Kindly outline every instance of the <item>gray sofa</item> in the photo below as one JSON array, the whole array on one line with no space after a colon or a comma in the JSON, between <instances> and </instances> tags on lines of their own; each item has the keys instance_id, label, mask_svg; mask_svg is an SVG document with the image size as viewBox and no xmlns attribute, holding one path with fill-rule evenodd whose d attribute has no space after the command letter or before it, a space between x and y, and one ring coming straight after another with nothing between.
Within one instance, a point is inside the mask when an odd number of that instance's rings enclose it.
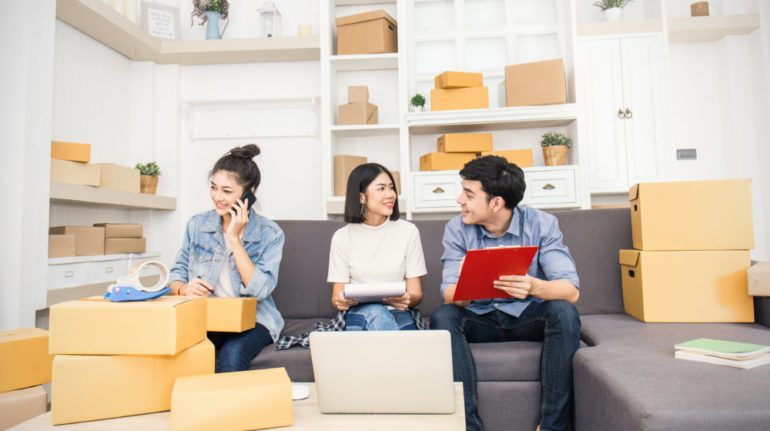
<instances>
[{"instance_id":1,"label":"gray sofa","mask_svg":"<svg viewBox=\"0 0 770 431\"><path fill-rule=\"evenodd\" d=\"M744 370L673 359L673 347L675 343L698 337L724 338L770 345L770 329L759 324L644 324L624 314L617 250L632 247L629 211L622 209L556 212L566 243L575 259L581 282L581 297L577 305L581 314L583 343L575 358L575 429L580 431L607 430L770 430L770 366ZM328 319L335 314L330 304L330 289L326 281L330 237L343 223L331 221L280 221L287 238L274 300L287 321L283 334L296 334L310 330L315 322ZM488 430L535 430L539 412L539 360L541 344L530 342L507 342L488 344L471 344L478 371L480 411ZM424 299L419 308L427 318L440 303L438 289L441 271L440 258L444 221L418 221L429 274L423 278ZM314 381L309 351L298 346L282 352L269 345L252 363L252 369L285 366L293 381ZM770 301L756 301L757 320L767 325L770 320Z\"/></svg>"}]
</instances>

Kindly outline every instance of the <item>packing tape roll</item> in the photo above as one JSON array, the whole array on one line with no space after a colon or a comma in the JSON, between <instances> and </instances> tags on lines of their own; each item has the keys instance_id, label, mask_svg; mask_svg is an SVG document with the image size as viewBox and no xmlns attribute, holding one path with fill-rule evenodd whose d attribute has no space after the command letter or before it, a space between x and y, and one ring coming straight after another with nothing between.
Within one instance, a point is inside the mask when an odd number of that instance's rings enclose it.
<instances>
[{"instance_id":1,"label":"packing tape roll","mask_svg":"<svg viewBox=\"0 0 770 431\"><path fill-rule=\"evenodd\" d=\"M116 285L129 286L145 292L156 292L166 287L169 277L169 269L161 262L157 260L149 260L151 261L146 261L136 266L124 277L117 280ZM161 277L155 285L148 287L142 285L140 277L141 271L148 266L155 266L159 268L161 273Z\"/></svg>"}]
</instances>

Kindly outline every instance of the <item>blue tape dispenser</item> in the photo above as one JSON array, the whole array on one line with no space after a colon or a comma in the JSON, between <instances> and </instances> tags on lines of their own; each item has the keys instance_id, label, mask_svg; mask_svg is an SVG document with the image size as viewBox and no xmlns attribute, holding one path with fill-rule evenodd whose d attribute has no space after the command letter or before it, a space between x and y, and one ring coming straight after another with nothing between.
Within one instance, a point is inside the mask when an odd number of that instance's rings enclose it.
<instances>
[{"instance_id":1,"label":"blue tape dispenser","mask_svg":"<svg viewBox=\"0 0 770 431\"><path fill-rule=\"evenodd\" d=\"M104 298L113 302L118 302L141 301L154 299L165 295L171 291L167 286L169 275L169 270L162 262L155 260L151 260L142 263L134 268L124 277L118 279L116 283L109 286ZM159 268L161 273L160 278L156 284L148 287L141 284L140 274L146 266L155 266Z\"/></svg>"}]
</instances>

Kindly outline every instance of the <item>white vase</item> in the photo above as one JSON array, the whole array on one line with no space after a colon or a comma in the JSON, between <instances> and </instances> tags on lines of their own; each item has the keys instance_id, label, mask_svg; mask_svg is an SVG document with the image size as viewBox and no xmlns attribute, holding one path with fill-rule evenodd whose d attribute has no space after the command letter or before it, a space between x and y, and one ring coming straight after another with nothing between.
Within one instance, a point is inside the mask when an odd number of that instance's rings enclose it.
<instances>
[{"instance_id":1,"label":"white vase","mask_svg":"<svg viewBox=\"0 0 770 431\"><path fill-rule=\"evenodd\" d=\"M622 8L614 7L616 8L609 8L604 10L604 13L607 21L611 22L615 22L620 20Z\"/></svg>"}]
</instances>

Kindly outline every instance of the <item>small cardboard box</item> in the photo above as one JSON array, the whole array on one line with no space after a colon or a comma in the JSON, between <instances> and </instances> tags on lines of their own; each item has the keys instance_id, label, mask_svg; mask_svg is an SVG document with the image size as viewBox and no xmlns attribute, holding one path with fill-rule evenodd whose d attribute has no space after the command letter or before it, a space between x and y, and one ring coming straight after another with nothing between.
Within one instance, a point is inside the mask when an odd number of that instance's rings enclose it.
<instances>
[{"instance_id":1,"label":"small cardboard box","mask_svg":"<svg viewBox=\"0 0 770 431\"><path fill-rule=\"evenodd\" d=\"M207 331L240 333L255 327L257 303L256 298L238 298L211 297L206 298L207 304Z\"/></svg>"},{"instance_id":2,"label":"small cardboard box","mask_svg":"<svg viewBox=\"0 0 770 431\"><path fill-rule=\"evenodd\" d=\"M384 10L377 10L338 18L335 23L337 30L337 55L393 53L397 52L397 21Z\"/></svg>"},{"instance_id":3,"label":"small cardboard box","mask_svg":"<svg viewBox=\"0 0 770 431\"><path fill-rule=\"evenodd\" d=\"M101 255L105 254L105 229L102 227L80 226L60 226L49 228L49 234L58 235L75 235L75 252L77 256L84 256Z\"/></svg>"},{"instance_id":4,"label":"small cardboard box","mask_svg":"<svg viewBox=\"0 0 770 431\"><path fill-rule=\"evenodd\" d=\"M52 141L51 148L51 158L54 159L77 162L88 163L90 159L91 148L90 144L66 142L60 141Z\"/></svg>"},{"instance_id":5,"label":"small cardboard box","mask_svg":"<svg viewBox=\"0 0 770 431\"><path fill-rule=\"evenodd\" d=\"M459 170L463 168L465 164L477 157L477 153L449 153L433 152L420 156L420 170L423 171L450 170Z\"/></svg>"},{"instance_id":6,"label":"small cardboard box","mask_svg":"<svg viewBox=\"0 0 770 431\"><path fill-rule=\"evenodd\" d=\"M291 388L291 382L284 368L268 369L195 376L178 378L173 389L171 411L171 431L248 430L289 426L293 424L293 410Z\"/></svg>"},{"instance_id":7,"label":"small cardboard box","mask_svg":"<svg viewBox=\"0 0 770 431\"><path fill-rule=\"evenodd\" d=\"M143 238L143 224L115 223L95 223L95 227L105 227L105 238Z\"/></svg>"},{"instance_id":8,"label":"small cardboard box","mask_svg":"<svg viewBox=\"0 0 770 431\"><path fill-rule=\"evenodd\" d=\"M374 124L378 124L378 108L375 104L358 102L356 103L352 103L339 105L339 125L353 125Z\"/></svg>"},{"instance_id":9,"label":"small cardboard box","mask_svg":"<svg viewBox=\"0 0 770 431\"><path fill-rule=\"evenodd\" d=\"M491 133L480 133L476 134L464 133L456 133L454 134L445 134L440 136L437 140L437 149L439 152L454 153L469 153L471 152L478 153L486 151L492 151L493 146Z\"/></svg>"},{"instance_id":10,"label":"small cardboard box","mask_svg":"<svg viewBox=\"0 0 770 431\"><path fill-rule=\"evenodd\" d=\"M448 71L434 77L434 85L435 89L450 89L474 87L480 87L484 86L483 77L483 73L467 72L460 72Z\"/></svg>"},{"instance_id":11,"label":"small cardboard box","mask_svg":"<svg viewBox=\"0 0 770 431\"><path fill-rule=\"evenodd\" d=\"M754 322L753 298L748 295L746 271L750 266L749 250L729 251L654 251L620 250L619 255L625 313L645 322Z\"/></svg>"},{"instance_id":12,"label":"small cardboard box","mask_svg":"<svg viewBox=\"0 0 770 431\"><path fill-rule=\"evenodd\" d=\"M394 184L396 188L397 193L401 193L402 191L401 186L400 175L399 171L391 171L392 177L393 175Z\"/></svg>"},{"instance_id":13,"label":"small cardboard box","mask_svg":"<svg viewBox=\"0 0 770 431\"><path fill-rule=\"evenodd\" d=\"M51 181L78 185L99 186L101 173L99 165L94 165L62 160L51 159Z\"/></svg>"},{"instance_id":14,"label":"small cardboard box","mask_svg":"<svg viewBox=\"0 0 770 431\"><path fill-rule=\"evenodd\" d=\"M101 187L140 193L140 171L129 167L112 164L97 164L101 172L99 186Z\"/></svg>"},{"instance_id":15,"label":"small cardboard box","mask_svg":"<svg viewBox=\"0 0 770 431\"><path fill-rule=\"evenodd\" d=\"M489 107L489 99L487 87L472 87L470 88L446 89L435 89L431 90L431 111L470 109L483 109Z\"/></svg>"},{"instance_id":16,"label":"small cardboard box","mask_svg":"<svg viewBox=\"0 0 770 431\"><path fill-rule=\"evenodd\" d=\"M357 166L367 163L367 158L365 157L350 155L336 155L333 160L334 176L334 196L345 196L346 194L347 181L350 174Z\"/></svg>"},{"instance_id":17,"label":"small cardboard box","mask_svg":"<svg viewBox=\"0 0 770 431\"><path fill-rule=\"evenodd\" d=\"M651 183L642 183L632 186L629 192L633 243L634 249L645 250L745 250L754 248L754 239L751 194L751 182L748 178L735 180L719 180Z\"/></svg>"},{"instance_id":18,"label":"small cardboard box","mask_svg":"<svg viewBox=\"0 0 770 431\"><path fill-rule=\"evenodd\" d=\"M144 253L146 250L146 242L145 238L107 238L105 241L105 254L134 253Z\"/></svg>"},{"instance_id":19,"label":"small cardboard box","mask_svg":"<svg viewBox=\"0 0 770 431\"><path fill-rule=\"evenodd\" d=\"M754 296L770 296L770 262L758 262L749 268L748 275L749 295Z\"/></svg>"},{"instance_id":20,"label":"small cardboard box","mask_svg":"<svg viewBox=\"0 0 770 431\"><path fill-rule=\"evenodd\" d=\"M498 150L482 152L481 156L492 155L499 156L505 158L510 163L516 164L519 168L529 167L533 167L533 154L532 149L516 149L512 150Z\"/></svg>"},{"instance_id":21,"label":"small cardboard box","mask_svg":"<svg viewBox=\"0 0 770 431\"><path fill-rule=\"evenodd\" d=\"M43 384L51 381L51 364L53 357L49 355L48 350L49 336L46 330L35 328L25 328L0 332L0 393Z\"/></svg>"},{"instance_id":22,"label":"small cardboard box","mask_svg":"<svg viewBox=\"0 0 770 431\"><path fill-rule=\"evenodd\" d=\"M348 86L348 103L369 103L369 95L368 86Z\"/></svg>"},{"instance_id":23,"label":"small cardboard box","mask_svg":"<svg viewBox=\"0 0 770 431\"><path fill-rule=\"evenodd\" d=\"M215 370L215 349L211 342L206 339L174 356L72 355L57 355L53 363L52 407L51 418L54 425L156 412L169 410L171 406L171 394L176 379L180 377L213 374Z\"/></svg>"},{"instance_id":24,"label":"small cardboard box","mask_svg":"<svg viewBox=\"0 0 770 431\"><path fill-rule=\"evenodd\" d=\"M505 66L505 85L506 107L519 106L562 104L566 103L566 82L563 59L534 62Z\"/></svg>"},{"instance_id":25,"label":"small cardboard box","mask_svg":"<svg viewBox=\"0 0 770 431\"><path fill-rule=\"evenodd\" d=\"M3 393L0 393L0 430L5 430L9 428L45 413L47 409L47 395L42 386L37 386Z\"/></svg>"},{"instance_id":26,"label":"small cardboard box","mask_svg":"<svg viewBox=\"0 0 770 431\"><path fill-rule=\"evenodd\" d=\"M206 301L202 298L171 296L165 296L154 300L135 302L112 302L99 297L92 297L59 303L50 307L50 335L49 350L51 354L94 355L174 355L181 351L202 341L206 336Z\"/></svg>"},{"instance_id":27,"label":"small cardboard box","mask_svg":"<svg viewBox=\"0 0 770 431\"><path fill-rule=\"evenodd\" d=\"M48 258L67 257L76 256L76 237L73 233L69 235L48 235Z\"/></svg>"}]
</instances>

